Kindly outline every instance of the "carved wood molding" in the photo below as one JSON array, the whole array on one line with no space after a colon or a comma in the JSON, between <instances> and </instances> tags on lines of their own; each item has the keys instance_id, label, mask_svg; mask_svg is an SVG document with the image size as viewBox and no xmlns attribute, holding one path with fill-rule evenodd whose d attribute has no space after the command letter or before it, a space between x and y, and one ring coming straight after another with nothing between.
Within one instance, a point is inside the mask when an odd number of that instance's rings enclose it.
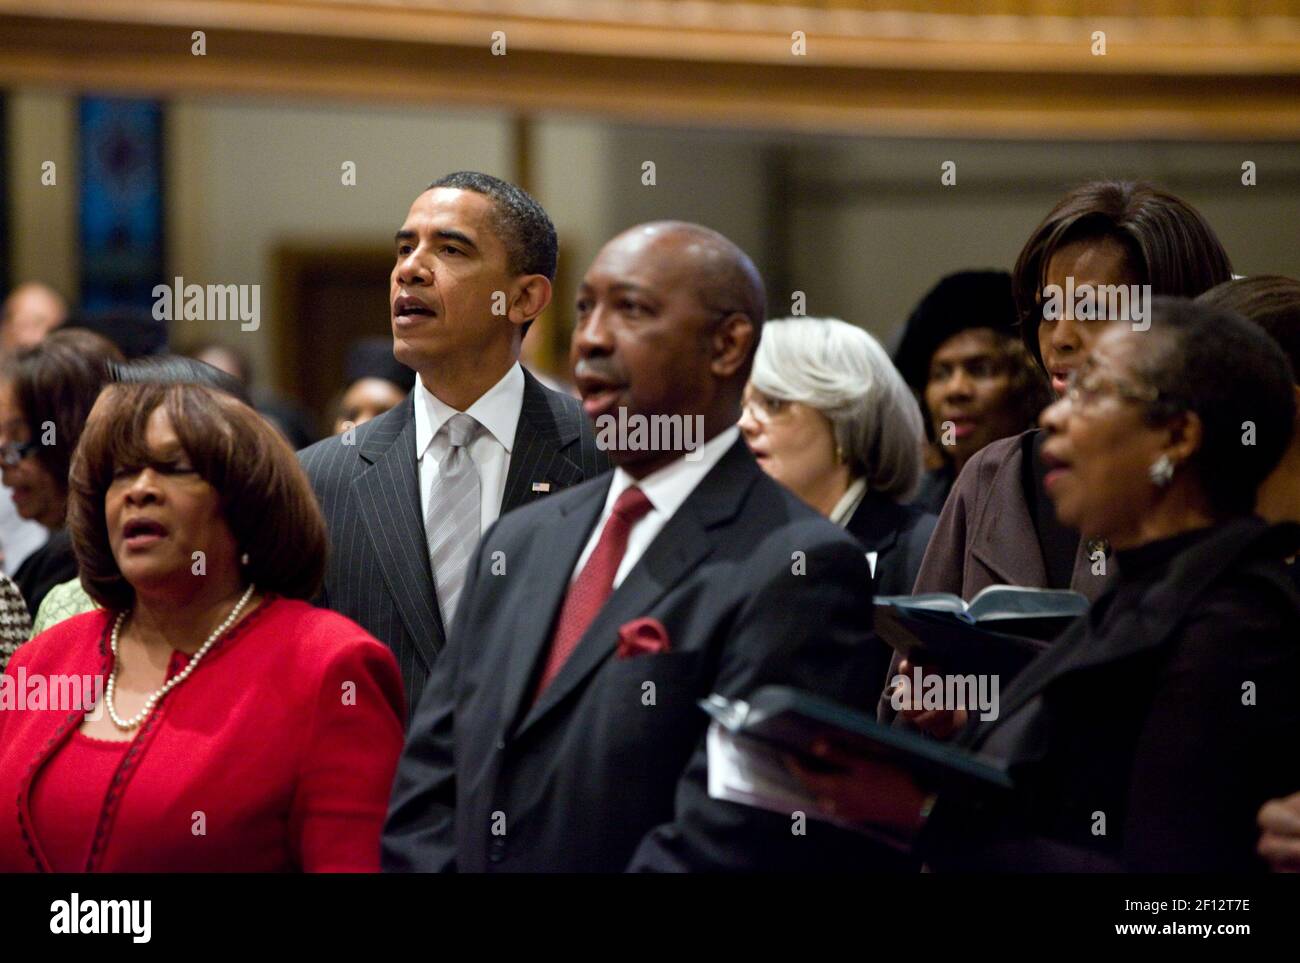
<instances>
[{"instance_id":1,"label":"carved wood molding","mask_svg":"<svg viewBox=\"0 0 1300 963\"><path fill-rule=\"evenodd\" d=\"M619 120L877 134L1011 137L1285 139L1300 138L1300 32L1295 19L994 17L881 13L754 4L605 0L471 0L452 9L431 0L153 0L42 0L40 6L0 0L0 83L53 85L154 94L267 94L395 103L589 112ZM1093 57L1089 49L1092 29L1107 30L1107 54ZM790 32L807 32L807 56L792 56ZM492 56L491 37L499 29L507 34L507 56ZM206 31L206 56L191 55L191 31Z\"/></svg>"}]
</instances>

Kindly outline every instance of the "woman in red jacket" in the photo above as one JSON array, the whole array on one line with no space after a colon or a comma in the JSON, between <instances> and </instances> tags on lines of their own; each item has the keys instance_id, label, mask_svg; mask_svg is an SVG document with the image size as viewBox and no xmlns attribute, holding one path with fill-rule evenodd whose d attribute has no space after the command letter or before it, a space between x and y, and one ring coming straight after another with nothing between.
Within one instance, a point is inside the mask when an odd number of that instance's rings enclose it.
<instances>
[{"instance_id":1,"label":"woman in red jacket","mask_svg":"<svg viewBox=\"0 0 1300 963\"><path fill-rule=\"evenodd\" d=\"M323 520L292 451L254 411L231 397L199 385L110 385L92 410L73 462L68 520L85 589L104 608L60 623L17 651L0 683L0 871L378 871L378 838L402 741L403 698L398 667L389 650L345 617L309 606L322 576L327 540ZM89 714L82 697L103 687Z\"/></svg>"}]
</instances>

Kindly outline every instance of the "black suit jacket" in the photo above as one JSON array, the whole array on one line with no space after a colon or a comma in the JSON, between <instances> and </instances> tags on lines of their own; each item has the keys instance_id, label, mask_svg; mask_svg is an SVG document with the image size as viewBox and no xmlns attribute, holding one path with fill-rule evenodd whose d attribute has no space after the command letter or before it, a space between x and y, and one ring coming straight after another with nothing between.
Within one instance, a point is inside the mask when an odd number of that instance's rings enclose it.
<instances>
[{"instance_id":1,"label":"black suit jacket","mask_svg":"<svg viewBox=\"0 0 1300 963\"><path fill-rule=\"evenodd\" d=\"M937 516L925 512L913 505L901 505L880 493L868 491L846 525L846 530L858 539L864 550L877 552L874 576L874 592L876 596L910 595L929 541L937 523ZM870 682L879 693L884 691L894 651L887 643L875 636L872 641L873 661Z\"/></svg>"},{"instance_id":2,"label":"black suit jacket","mask_svg":"<svg viewBox=\"0 0 1300 963\"><path fill-rule=\"evenodd\" d=\"M902 505L879 493L868 491L844 528L861 542L865 550L877 552L874 580L876 595L911 595L929 541L938 521L937 517L913 505Z\"/></svg>"},{"instance_id":3,"label":"black suit jacket","mask_svg":"<svg viewBox=\"0 0 1300 963\"><path fill-rule=\"evenodd\" d=\"M1300 721L1300 598L1278 559L1300 543L1300 528L1283 525L1270 530L1256 518L1225 523L1181 551L1134 592L1120 563L1119 581L1045 653L1023 670L1002 696L999 718L971 729L963 741L976 750L1004 761L1017 785L1013 808L994 818L987 812L975 817L941 798L925 847L932 864L954 869L1125 870L1152 872L1233 872L1264 868L1255 853L1256 813L1265 801L1300 790L1300 766L1293 743ZM1096 832L1098 814L1105 816L1104 833Z\"/></svg>"},{"instance_id":4,"label":"black suit jacket","mask_svg":"<svg viewBox=\"0 0 1300 963\"><path fill-rule=\"evenodd\" d=\"M806 837L791 832L796 819L708 798L704 738L709 719L696 702L714 692L741 698L765 683L793 685L865 709L875 701L866 679L872 584L861 546L765 475L739 439L692 492L609 599L559 673L534 705L532 695L572 570L604 507L610 480L599 478L503 518L485 537L451 637L417 712L399 768L383 843L386 870L549 871L683 870L863 866L871 859L868 845L823 823L806 822ZM670 652L623 659L615 657L620 626L643 616L660 620L670 640Z\"/></svg>"},{"instance_id":5,"label":"black suit jacket","mask_svg":"<svg viewBox=\"0 0 1300 963\"><path fill-rule=\"evenodd\" d=\"M446 634L436 597L421 506L415 443L414 397L412 393L395 408L356 429L353 444L346 444L342 435L323 440L298 453L325 515L331 543L324 588L317 603L351 618L394 651L400 667L410 711L414 709ZM606 471L610 465L576 399L543 387L526 369L522 406L508 468L501 514L546 496L533 490L534 483L549 483L551 493Z\"/></svg>"}]
</instances>

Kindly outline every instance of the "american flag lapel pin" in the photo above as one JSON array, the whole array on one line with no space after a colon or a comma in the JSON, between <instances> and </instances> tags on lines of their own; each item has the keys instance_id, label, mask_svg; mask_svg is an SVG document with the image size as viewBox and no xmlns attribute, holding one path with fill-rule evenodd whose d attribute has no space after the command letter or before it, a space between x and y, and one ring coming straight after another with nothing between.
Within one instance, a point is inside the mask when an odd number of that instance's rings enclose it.
<instances>
[{"instance_id":1,"label":"american flag lapel pin","mask_svg":"<svg viewBox=\"0 0 1300 963\"><path fill-rule=\"evenodd\" d=\"M549 482L533 482L531 488L532 492L537 493L549 493L551 487Z\"/></svg>"}]
</instances>

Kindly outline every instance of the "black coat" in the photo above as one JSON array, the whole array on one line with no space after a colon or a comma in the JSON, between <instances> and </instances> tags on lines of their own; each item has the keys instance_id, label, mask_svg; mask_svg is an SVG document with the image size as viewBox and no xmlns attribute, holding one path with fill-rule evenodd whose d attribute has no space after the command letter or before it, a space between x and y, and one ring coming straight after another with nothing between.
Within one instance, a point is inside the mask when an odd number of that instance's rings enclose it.
<instances>
[{"instance_id":1,"label":"black coat","mask_svg":"<svg viewBox=\"0 0 1300 963\"><path fill-rule=\"evenodd\" d=\"M79 571L69 531L66 527L52 531L45 543L26 558L12 577L34 619L41 603L50 590L58 585L78 577Z\"/></svg>"},{"instance_id":2,"label":"black coat","mask_svg":"<svg viewBox=\"0 0 1300 963\"><path fill-rule=\"evenodd\" d=\"M865 551L877 553L874 578L875 595L911 595L929 540L937 523L937 516L926 512L914 505L901 505L880 494L868 491L844 527L863 544Z\"/></svg>"},{"instance_id":3,"label":"black coat","mask_svg":"<svg viewBox=\"0 0 1300 963\"><path fill-rule=\"evenodd\" d=\"M1300 759L1293 744L1300 727L1300 595L1279 560L1300 542L1300 529L1290 525L1268 529L1259 519L1241 519L1118 555L1119 581L1045 653L1018 675L1001 700L1000 717L968 732L968 746L1006 762L1017 785L1014 806L995 817L972 817L959 803L940 800L925 848L931 863L941 868L1112 869L1143 871L1243 871L1263 868L1255 853L1257 811L1264 801L1300 790Z\"/></svg>"},{"instance_id":4,"label":"black coat","mask_svg":"<svg viewBox=\"0 0 1300 963\"><path fill-rule=\"evenodd\" d=\"M324 513L331 542L324 588L316 603L349 617L394 650L402 675L409 707L412 712L445 637L431 569L420 497L413 394L397 406L355 430L354 444L344 444L343 435L325 439L298 453ZM598 449L589 421L575 398L545 388L526 369L523 399L501 507L502 514L546 496L532 485L547 482L552 493L608 470L608 457Z\"/></svg>"},{"instance_id":5,"label":"black coat","mask_svg":"<svg viewBox=\"0 0 1300 963\"><path fill-rule=\"evenodd\" d=\"M823 823L806 822L806 836L792 832L792 817L708 798L704 739L709 719L696 702L714 692L741 698L765 683L796 686L865 710L875 701L866 681L872 585L861 545L766 476L739 439L689 495L609 599L555 679L534 705L532 693L573 568L606 503L609 479L591 481L504 517L485 536L447 649L439 659L413 724L399 768L383 842L383 866L391 870L554 871L686 870L858 866L874 858L866 844ZM642 616L657 619L667 631L670 652L617 659L619 627Z\"/></svg>"},{"instance_id":6,"label":"black coat","mask_svg":"<svg viewBox=\"0 0 1300 963\"><path fill-rule=\"evenodd\" d=\"M937 517L913 505L901 505L877 493L867 492L845 527L848 532L856 537L866 551L877 553L873 581L875 596L910 595L929 541L937 522ZM883 691L894 652L888 644L877 637L872 640L873 660L869 683L878 694Z\"/></svg>"}]
</instances>

